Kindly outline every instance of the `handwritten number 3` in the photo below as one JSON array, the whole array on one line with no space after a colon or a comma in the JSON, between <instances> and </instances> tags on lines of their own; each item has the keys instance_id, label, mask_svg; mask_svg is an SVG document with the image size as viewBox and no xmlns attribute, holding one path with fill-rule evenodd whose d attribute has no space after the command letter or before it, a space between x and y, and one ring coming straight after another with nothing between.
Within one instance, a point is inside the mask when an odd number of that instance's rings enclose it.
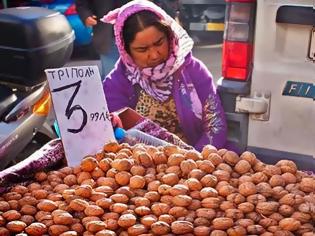
<instances>
[{"instance_id":1,"label":"handwritten number 3","mask_svg":"<svg viewBox=\"0 0 315 236\"><path fill-rule=\"evenodd\" d=\"M72 106L74 99L78 92L80 88L82 80L77 82L51 90L53 91L51 92L60 92L60 91L68 89L72 87L75 87L75 89L67 105L66 109L65 114L68 120L69 120L72 115L74 111L78 110L82 112L83 118L80 128L76 129L72 129L68 128L68 132L74 133L78 133L81 132L86 125L87 123L87 114L85 110L79 105L76 105Z\"/></svg>"}]
</instances>

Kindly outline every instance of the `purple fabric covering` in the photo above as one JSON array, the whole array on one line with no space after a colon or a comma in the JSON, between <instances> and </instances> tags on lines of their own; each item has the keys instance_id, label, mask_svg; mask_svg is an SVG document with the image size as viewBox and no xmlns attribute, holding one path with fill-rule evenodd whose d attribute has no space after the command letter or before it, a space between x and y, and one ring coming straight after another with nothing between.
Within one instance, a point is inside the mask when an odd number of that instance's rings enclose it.
<instances>
[{"instance_id":1,"label":"purple fabric covering","mask_svg":"<svg viewBox=\"0 0 315 236\"><path fill-rule=\"evenodd\" d=\"M9 187L17 183L26 181L34 176L36 172L55 166L60 162L65 160L65 155L62 143L60 139L56 139L51 141L38 150L30 156L24 160L0 172L0 193L7 191Z\"/></svg>"},{"instance_id":2,"label":"purple fabric covering","mask_svg":"<svg viewBox=\"0 0 315 236\"><path fill-rule=\"evenodd\" d=\"M171 144L173 144L185 149L189 150L194 148L190 146L184 142L177 136L171 133L165 129L161 127L156 123L148 119L144 118L139 121L133 128L158 138L162 140L164 140Z\"/></svg>"}]
</instances>

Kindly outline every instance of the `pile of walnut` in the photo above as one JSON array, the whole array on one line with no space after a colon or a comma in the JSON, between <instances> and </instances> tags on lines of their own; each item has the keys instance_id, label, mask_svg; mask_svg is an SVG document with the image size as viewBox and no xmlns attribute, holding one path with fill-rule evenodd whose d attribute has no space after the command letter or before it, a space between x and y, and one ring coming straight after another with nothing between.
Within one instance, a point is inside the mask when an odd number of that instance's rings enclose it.
<instances>
[{"instance_id":1,"label":"pile of walnut","mask_svg":"<svg viewBox=\"0 0 315 236\"><path fill-rule=\"evenodd\" d=\"M280 161L275 165L268 165L258 161L253 153L244 152L240 157L233 152L225 149L217 150L208 144L201 152L182 150L175 146L160 147L158 148L141 145L131 147L126 144L108 143L102 152L83 159L81 165L75 168L65 167L58 171L42 172L35 174L36 181L25 187L20 184L0 197L0 235L56 235L60 236L85 235L107 236L118 235L195 235L199 236L250 235L305 235L314 235L315 209L315 178L297 170L295 163L287 160Z\"/></svg>"}]
</instances>

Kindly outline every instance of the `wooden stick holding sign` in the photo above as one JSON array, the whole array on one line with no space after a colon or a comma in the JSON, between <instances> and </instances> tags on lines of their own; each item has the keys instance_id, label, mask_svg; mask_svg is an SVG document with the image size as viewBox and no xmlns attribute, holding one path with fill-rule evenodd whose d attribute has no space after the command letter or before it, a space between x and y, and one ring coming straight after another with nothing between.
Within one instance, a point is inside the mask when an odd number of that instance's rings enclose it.
<instances>
[{"instance_id":1,"label":"wooden stick holding sign","mask_svg":"<svg viewBox=\"0 0 315 236\"><path fill-rule=\"evenodd\" d=\"M115 140L112 126L98 68L97 66L82 66L78 67L68 67L53 69L49 69L45 70L47 77L54 107L67 160L69 166L73 166L78 165L84 156L94 154L102 149L103 145L108 141Z\"/></svg>"}]
</instances>

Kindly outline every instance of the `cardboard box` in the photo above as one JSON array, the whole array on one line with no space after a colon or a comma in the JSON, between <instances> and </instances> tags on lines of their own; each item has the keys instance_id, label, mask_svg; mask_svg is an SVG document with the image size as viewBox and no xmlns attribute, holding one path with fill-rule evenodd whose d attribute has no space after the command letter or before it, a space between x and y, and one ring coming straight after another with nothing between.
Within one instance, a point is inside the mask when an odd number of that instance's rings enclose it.
<instances>
[{"instance_id":1,"label":"cardboard box","mask_svg":"<svg viewBox=\"0 0 315 236\"><path fill-rule=\"evenodd\" d=\"M118 115L122 122L123 126L124 129L127 130L135 126L141 120L145 118L134 110L128 107L125 107L115 112Z\"/></svg>"}]
</instances>

